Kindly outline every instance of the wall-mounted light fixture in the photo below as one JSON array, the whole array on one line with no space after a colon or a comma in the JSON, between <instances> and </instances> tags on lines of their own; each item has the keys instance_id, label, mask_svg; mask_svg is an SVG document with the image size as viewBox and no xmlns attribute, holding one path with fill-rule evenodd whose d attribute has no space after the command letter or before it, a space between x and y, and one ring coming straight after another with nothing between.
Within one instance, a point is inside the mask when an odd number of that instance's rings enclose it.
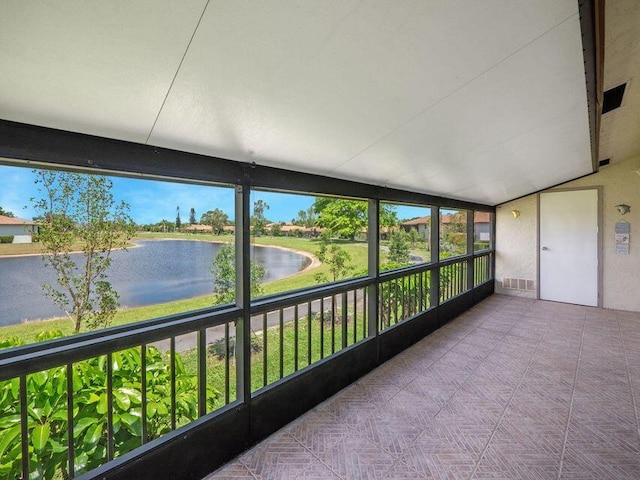
<instances>
[{"instance_id":1,"label":"wall-mounted light fixture","mask_svg":"<svg viewBox=\"0 0 640 480\"><path fill-rule=\"evenodd\" d=\"M625 204L618 204L620 205L616 205L615 207L619 214L624 215L630 211L630 206Z\"/></svg>"},{"instance_id":2,"label":"wall-mounted light fixture","mask_svg":"<svg viewBox=\"0 0 640 480\"><path fill-rule=\"evenodd\" d=\"M511 212L510 212L514 218L518 218L519 217L521 212L519 210L513 209L515 210L511 210Z\"/></svg>"}]
</instances>

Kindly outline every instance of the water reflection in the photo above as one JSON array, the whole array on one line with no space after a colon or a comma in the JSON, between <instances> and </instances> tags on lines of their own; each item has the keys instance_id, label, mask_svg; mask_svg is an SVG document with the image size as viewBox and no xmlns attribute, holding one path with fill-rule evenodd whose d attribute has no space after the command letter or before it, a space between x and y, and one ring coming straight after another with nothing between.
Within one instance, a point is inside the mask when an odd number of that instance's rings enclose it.
<instances>
[{"instance_id":1,"label":"water reflection","mask_svg":"<svg viewBox=\"0 0 640 480\"><path fill-rule=\"evenodd\" d=\"M210 272L212 261L223 244L197 241L164 240L136 242L140 246L124 251L112 252L113 263L109 275L109 280L120 295L121 306L136 307L189 298L211 293L213 284L213 276ZM44 267L41 256L0 258L0 325L16 324L25 319L49 318L65 315L42 293L42 284L49 283L55 286L55 276L52 270ZM276 280L297 272L307 267L311 261L306 256L280 248L258 246L252 249L252 255L265 269L264 281Z\"/></svg>"}]
</instances>

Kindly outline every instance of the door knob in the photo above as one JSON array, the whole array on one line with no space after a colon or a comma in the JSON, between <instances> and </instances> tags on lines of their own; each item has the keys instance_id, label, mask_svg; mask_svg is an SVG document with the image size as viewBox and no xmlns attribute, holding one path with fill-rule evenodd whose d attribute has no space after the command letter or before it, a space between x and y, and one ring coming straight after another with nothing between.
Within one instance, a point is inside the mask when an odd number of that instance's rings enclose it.
<instances>
[{"instance_id":1,"label":"door knob","mask_svg":"<svg viewBox=\"0 0 640 480\"><path fill-rule=\"evenodd\" d=\"M544 247L543 245L542 250L545 251L549 250L549 248L545 246Z\"/></svg>"}]
</instances>

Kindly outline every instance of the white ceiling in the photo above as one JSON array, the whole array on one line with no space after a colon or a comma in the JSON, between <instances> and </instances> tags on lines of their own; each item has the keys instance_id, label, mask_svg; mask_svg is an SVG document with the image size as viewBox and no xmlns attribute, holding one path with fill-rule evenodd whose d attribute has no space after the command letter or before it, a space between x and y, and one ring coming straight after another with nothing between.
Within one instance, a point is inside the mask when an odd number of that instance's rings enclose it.
<instances>
[{"instance_id":1,"label":"white ceiling","mask_svg":"<svg viewBox=\"0 0 640 480\"><path fill-rule=\"evenodd\" d=\"M584 70L577 0L354 0L294 1L186 0L34 1L0 0L0 118L372 183L477 202L496 204L592 172Z\"/></svg>"}]
</instances>

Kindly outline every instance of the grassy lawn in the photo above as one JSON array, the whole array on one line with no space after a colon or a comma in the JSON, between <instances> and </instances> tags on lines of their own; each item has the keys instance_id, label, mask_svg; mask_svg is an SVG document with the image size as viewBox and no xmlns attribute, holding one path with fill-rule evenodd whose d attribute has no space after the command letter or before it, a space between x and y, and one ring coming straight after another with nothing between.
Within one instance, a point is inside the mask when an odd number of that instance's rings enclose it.
<instances>
[{"instance_id":1,"label":"grassy lawn","mask_svg":"<svg viewBox=\"0 0 640 480\"><path fill-rule=\"evenodd\" d=\"M11 243L7 244L2 243L0 246L0 256L27 255L40 255L42 252L42 247L40 243L19 243L15 244ZM79 242L72 245L73 250L81 250L82 244Z\"/></svg>"},{"instance_id":2,"label":"grassy lawn","mask_svg":"<svg viewBox=\"0 0 640 480\"><path fill-rule=\"evenodd\" d=\"M112 322L114 326L150 319L212 306L213 299L210 294L199 297L142 307L124 308L117 312ZM41 321L35 321L0 327L0 338L16 337L27 343L34 343L36 334L45 330L59 330L65 335L73 334L72 323L68 318ZM319 266L263 285L264 293L266 295L317 285L315 276L320 273L330 276L327 265ZM266 236L253 238L255 244L277 246L310 253L315 255L319 248L319 241L303 238ZM339 241L351 257L352 275L365 274L367 261L367 249L365 244L345 241ZM137 236L134 240L165 239L200 240L233 243L233 237L229 235L216 236L204 234L156 234L150 233ZM0 244L0 255L14 255L30 253L39 254L41 247L37 244Z\"/></svg>"},{"instance_id":3,"label":"grassy lawn","mask_svg":"<svg viewBox=\"0 0 640 480\"><path fill-rule=\"evenodd\" d=\"M309 337L309 324L306 317L298 319L298 370L329 356L341 350L343 330L340 317L335 320L335 328L332 328L331 320L326 318L323 325L317 315L311 320L311 333ZM285 323L282 332L282 365L283 377L280 376L280 326L267 328L266 351L266 367L267 373L266 386L295 372L295 322ZM219 391L221 396L216 403L215 408L225 405L225 356L215 354L211 347L207 353L207 384ZM251 359L252 392L257 391L264 386L264 344L263 332L257 332L252 339L252 344L256 347ZM197 374L197 351L193 349L180 353L187 372ZM235 359L232 355L229 360L229 401L233 402L236 396ZM355 342L365 339L366 333L363 316L359 312L355 325ZM351 310L347 320L347 346L354 344L354 323ZM309 358L309 345L312 353Z\"/></svg>"}]
</instances>

